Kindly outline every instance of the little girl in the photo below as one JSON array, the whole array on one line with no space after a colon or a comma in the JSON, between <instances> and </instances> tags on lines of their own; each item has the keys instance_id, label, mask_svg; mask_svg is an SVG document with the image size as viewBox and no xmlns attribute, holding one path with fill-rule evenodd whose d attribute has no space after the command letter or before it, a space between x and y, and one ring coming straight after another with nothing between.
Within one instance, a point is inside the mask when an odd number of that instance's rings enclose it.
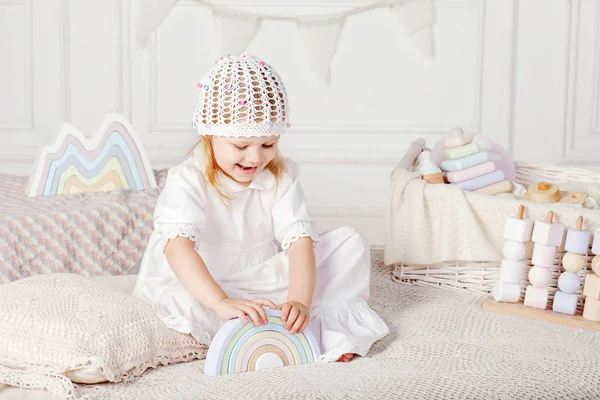
<instances>
[{"instance_id":1,"label":"little girl","mask_svg":"<svg viewBox=\"0 0 600 400\"><path fill-rule=\"evenodd\" d=\"M278 139L288 125L290 109L284 85L275 70L265 62L244 54L239 57L222 57L201 81L199 101L195 114L195 124L202 139L182 164L171 168L155 209L155 226L142 262L134 291L135 295L149 302L163 322L174 330L191 335L201 343L209 345L219 328L229 319L238 317L247 323L247 315L257 326L268 323L264 307L281 310L284 327L292 334L301 332L310 323L318 327L315 335L320 339L324 361L348 361L356 354L364 357L373 343L389 333L388 327L368 305L371 266L369 250L360 234L348 227L333 230L320 236L315 231L299 181L297 167L292 161L282 159L278 150Z\"/></svg>"}]
</instances>

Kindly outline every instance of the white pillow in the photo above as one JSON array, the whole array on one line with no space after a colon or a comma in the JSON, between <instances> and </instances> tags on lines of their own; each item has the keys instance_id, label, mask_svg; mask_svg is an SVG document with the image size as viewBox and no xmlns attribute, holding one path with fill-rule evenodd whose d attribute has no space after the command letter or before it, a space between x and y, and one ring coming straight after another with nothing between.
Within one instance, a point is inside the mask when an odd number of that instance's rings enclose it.
<instances>
[{"instance_id":1,"label":"white pillow","mask_svg":"<svg viewBox=\"0 0 600 400\"><path fill-rule=\"evenodd\" d=\"M207 348L188 335L182 334L167 328L158 318L149 305L131 295L136 276L99 277L87 277L71 274L47 274L32 277L0 286L0 365L12 368L12 377L21 370L23 374L35 372L64 375L74 382L81 383L116 382L129 380L156 366L204 358ZM13 384L8 377L5 383L0 370L0 383Z\"/></svg>"}]
</instances>

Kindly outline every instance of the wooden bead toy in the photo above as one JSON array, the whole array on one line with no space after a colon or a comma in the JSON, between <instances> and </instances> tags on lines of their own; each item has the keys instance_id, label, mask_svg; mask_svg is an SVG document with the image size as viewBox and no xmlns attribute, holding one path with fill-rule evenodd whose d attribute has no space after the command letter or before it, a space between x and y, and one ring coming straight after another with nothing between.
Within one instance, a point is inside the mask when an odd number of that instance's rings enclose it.
<instances>
[{"instance_id":1,"label":"wooden bead toy","mask_svg":"<svg viewBox=\"0 0 600 400\"><path fill-rule=\"evenodd\" d=\"M547 246L551 246L556 247L562 244L564 233L564 225L559 223L553 223L553 212L549 210L546 221L535 221L532 236L532 242Z\"/></svg>"},{"instance_id":2,"label":"wooden bead toy","mask_svg":"<svg viewBox=\"0 0 600 400\"><path fill-rule=\"evenodd\" d=\"M534 265L528 272L528 279L532 286L540 288L545 288L550 284L552 276L551 269L543 267Z\"/></svg>"},{"instance_id":3,"label":"wooden bead toy","mask_svg":"<svg viewBox=\"0 0 600 400\"><path fill-rule=\"evenodd\" d=\"M480 148L478 144L474 142L472 142L465 145L458 147L452 148L448 148L445 150L446 160L454 160L472 155L479 152Z\"/></svg>"},{"instance_id":4,"label":"wooden bead toy","mask_svg":"<svg viewBox=\"0 0 600 400\"><path fill-rule=\"evenodd\" d=\"M515 303L520 299L521 293L520 285L518 284L502 282L503 281L497 281L494 285L492 289L492 295L495 300L501 302L508 302Z\"/></svg>"},{"instance_id":5,"label":"wooden bead toy","mask_svg":"<svg viewBox=\"0 0 600 400\"><path fill-rule=\"evenodd\" d=\"M510 241L514 241L522 243L529 241L532 233L533 225L533 221L531 220L523 219L524 211L524 206L520 205L516 217L507 217L505 224L504 229L503 237ZM517 260L514 261L519 261L522 257Z\"/></svg>"},{"instance_id":6,"label":"wooden bead toy","mask_svg":"<svg viewBox=\"0 0 600 400\"><path fill-rule=\"evenodd\" d=\"M462 189L467 191L474 190L497 183L504 180L504 171L498 170L491 173L483 175L478 177L454 184Z\"/></svg>"},{"instance_id":7,"label":"wooden bead toy","mask_svg":"<svg viewBox=\"0 0 600 400\"><path fill-rule=\"evenodd\" d=\"M518 242L509 240L504 243L503 248L503 254L504 258L510 261L517 261L522 260L526 253L526 248L525 244Z\"/></svg>"},{"instance_id":8,"label":"wooden bead toy","mask_svg":"<svg viewBox=\"0 0 600 400\"><path fill-rule=\"evenodd\" d=\"M574 205L579 206L583 206L588 197L588 193L572 192L561 192L560 195L559 203Z\"/></svg>"},{"instance_id":9,"label":"wooden bead toy","mask_svg":"<svg viewBox=\"0 0 600 400\"><path fill-rule=\"evenodd\" d=\"M595 274L600 275L600 232L595 232L592 242L592 245L591 252L596 255L592 260L591 265L592 270Z\"/></svg>"},{"instance_id":10,"label":"wooden bead toy","mask_svg":"<svg viewBox=\"0 0 600 400\"><path fill-rule=\"evenodd\" d=\"M577 228L568 230L564 248L568 252L578 253L583 255L586 254L589 244L590 232L582 231L583 217L579 216L577 223Z\"/></svg>"},{"instance_id":11,"label":"wooden bead toy","mask_svg":"<svg viewBox=\"0 0 600 400\"><path fill-rule=\"evenodd\" d=\"M548 300L549 292L548 288L540 288L532 286L528 286L526 294L524 301L524 306L540 309L546 309Z\"/></svg>"},{"instance_id":12,"label":"wooden bead toy","mask_svg":"<svg viewBox=\"0 0 600 400\"><path fill-rule=\"evenodd\" d=\"M585 278L584 288L582 293L586 298L590 298L596 300L600 300L600 276L593 273L588 273Z\"/></svg>"},{"instance_id":13,"label":"wooden bead toy","mask_svg":"<svg viewBox=\"0 0 600 400\"><path fill-rule=\"evenodd\" d=\"M578 298L577 294L570 294L559 291L558 290L555 294L552 308L554 312L571 315L575 315L577 307Z\"/></svg>"},{"instance_id":14,"label":"wooden bead toy","mask_svg":"<svg viewBox=\"0 0 600 400\"><path fill-rule=\"evenodd\" d=\"M480 188L473 191L473 192L487 194L491 195L495 195L503 193L511 193L513 189L513 184L509 181L505 180L500 182Z\"/></svg>"},{"instance_id":15,"label":"wooden bead toy","mask_svg":"<svg viewBox=\"0 0 600 400\"><path fill-rule=\"evenodd\" d=\"M575 273L581 270L585 265L585 257L584 255L568 252L563 256L562 263L563 267L566 271Z\"/></svg>"},{"instance_id":16,"label":"wooden bead toy","mask_svg":"<svg viewBox=\"0 0 600 400\"><path fill-rule=\"evenodd\" d=\"M524 197L524 199L540 203L554 203L559 201L560 197L559 193L559 189L557 185L546 183L548 182L539 182L541 183L534 184L529 187Z\"/></svg>"},{"instance_id":17,"label":"wooden bead toy","mask_svg":"<svg viewBox=\"0 0 600 400\"><path fill-rule=\"evenodd\" d=\"M522 281L522 275L525 265L525 261L510 261L506 259L501 260L500 275L500 279L502 282L518 284Z\"/></svg>"},{"instance_id":18,"label":"wooden bead toy","mask_svg":"<svg viewBox=\"0 0 600 400\"><path fill-rule=\"evenodd\" d=\"M448 148L454 148L459 147L472 142L474 138L472 133L468 132L466 133L460 128L454 128L451 133L450 137L445 139L445 146Z\"/></svg>"},{"instance_id":19,"label":"wooden bead toy","mask_svg":"<svg viewBox=\"0 0 600 400\"><path fill-rule=\"evenodd\" d=\"M269 368L310 363L316 360L320 355L320 345L309 328L298 334L291 335L284 327L278 310L265 309L269 321L267 325L257 326L251 321L244 323L239 319L233 319L226 322L219 330L212 341L207 354L205 364L205 374L211 376L226 375Z\"/></svg>"},{"instance_id":20,"label":"wooden bead toy","mask_svg":"<svg viewBox=\"0 0 600 400\"><path fill-rule=\"evenodd\" d=\"M555 258L556 248L555 246L545 246L541 244L537 243L534 246L532 257L532 264L542 267L549 268L553 267Z\"/></svg>"},{"instance_id":21,"label":"wooden bead toy","mask_svg":"<svg viewBox=\"0 0 600 400\"><path fill-rule=\"evenodd\" d=\"M586 298L584 307L583 312L583 318L592 321L600 321L600 300L595 300L591 298Z\"/></svg>"},{"instance_id":22,"label":"wooden bead toy","mask_svg":"<svg viewBox=\"0 0 600 400\"><path fill-rule=\"evenodd\" d=\"M496 168L494 161L489 161L466 169L457 171L447 172L446 177L447 181L451 183L456 183L461 182L494 172Z\"/></svg>"},{"instance_id":23,"label":"wooden bead toy","mask_svg":"<svg viewBox=\"0 0 600 400\"><path fill-rule=\"evenodd\" d=\"M445 160L440 163L440 168L444 171L456 171L464 169L489 161L489 154L485 151L481 151L469 156L453 160Z\"/></svg>"},{"instance_id":24,"label":"wooden bead toy","mask_svg":"<svg viewBox=\"0 0 600 400\"><path fill-rule=\"evenodd\" d=\"M572 294L576 293L579 289L581 285L581 282L579 277L576 273L567 271L562 273L559 277L557 282L559 291L561 291L565 293Z\"/></svg>"}]
</instances>

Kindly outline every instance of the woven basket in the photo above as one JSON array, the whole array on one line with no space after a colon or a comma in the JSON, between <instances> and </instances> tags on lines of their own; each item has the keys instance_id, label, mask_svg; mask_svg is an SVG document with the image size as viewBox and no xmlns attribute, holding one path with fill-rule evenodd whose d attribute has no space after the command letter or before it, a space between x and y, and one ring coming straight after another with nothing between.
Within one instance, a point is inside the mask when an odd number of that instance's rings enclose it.
<instances>
[{"instance_id":1,"label":"woven basket","mask_svg":"<svg viewBox=\"0 0 600 400\"><path fill-rule=\"evenodd\" d=\"M479 262L475 261L467 263L443 263L419 266L400 264L392 264L392 280L400 283L433 286L456 291L467 291L485 296L489 296L495 283L499 278L500 262ZM515 181L527 187L532 184L542 181L556 183L563 190L593 193L600 193L600 174L579 168L541 167L529 164L516 163ZM552 274L552 280L549 286L550 296L550 305L557 288L557 280L560 273L564 271L562 267L562 260L565 250L561 247L556 250L555 263L555 269ZM527 276L529 269L532 265L530 257L525 259L527 266L523 272L521 290L523 299L528 280ZM577 274L583 279L588 272L592 273L590 263L592 258L590 241L585 267ZM578 305L578 312L583 311L583 300L580 289L578 293L579 298ZM527 246L533 246L530 242Z\"/></svg>"}]
</instances>

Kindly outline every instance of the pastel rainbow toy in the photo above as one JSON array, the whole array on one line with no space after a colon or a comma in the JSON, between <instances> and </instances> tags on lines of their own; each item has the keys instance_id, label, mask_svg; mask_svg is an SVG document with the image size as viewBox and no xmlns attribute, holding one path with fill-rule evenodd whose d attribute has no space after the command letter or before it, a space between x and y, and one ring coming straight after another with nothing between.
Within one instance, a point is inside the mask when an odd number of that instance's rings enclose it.
<instances>
[{"instance_id":1,"label":"pastel rainbow toy","mask_svg":"<svg viewBox=\"0 0 600 400\"><path fill-rule=\"evenodd\" d=\"M53 144L42 148L36 159L27 192L28 196L45 196L118 190L142 190L156 187L156 180L143 146L129 123L120 114L110 113L105 119L95 137L87 138L71 124L64 124Z\"/></svg>"},{"instance_id":2,"label":"pastel rainbow toy","mask_svg":"<svg viewBox=\"0 0 600 400\"><path fill-rule=\"evenodd\" d=\"M278 310L265 309L269 320L269 324L257 326L251 321L244 324L240 319L234 319L226 322L219 330L212 341L207 354L204 371L207 376L229 375L238 373L285 366L305 364L315 361L321 355L319 344L309 328L304 329L302 333L292 335L285 329Z\"/></svg>"}]
</instances>

